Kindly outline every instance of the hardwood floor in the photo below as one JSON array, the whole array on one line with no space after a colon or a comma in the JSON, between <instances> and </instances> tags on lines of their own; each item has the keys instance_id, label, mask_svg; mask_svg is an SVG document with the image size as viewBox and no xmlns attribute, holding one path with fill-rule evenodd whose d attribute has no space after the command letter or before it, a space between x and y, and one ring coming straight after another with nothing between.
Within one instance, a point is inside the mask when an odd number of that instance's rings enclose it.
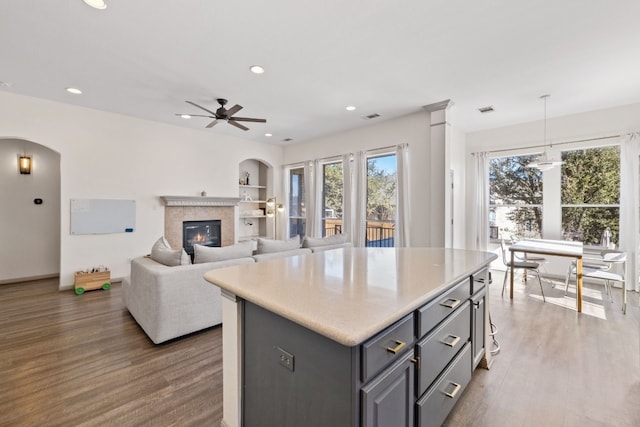
<instances>
[{"instance_id":1,"label":"hardwood floor","mask_svg":"<svg viewBox=\"0 0 640 427\"><path fill-rule=\"evenodd\" d=\"M58 292L54 279L0 286L0 426L112 425L125 426L218 426L222 415L221 328L216 327L160 345L154 346L123 307L120 285L116 283L110 291L96 291L77 296L70 291ZM566 299L563 291L544 282L547 303L542 303L536 282L526 286L518 282L514 302L500 296L502 275L495 272L490 298L492 319L498 328L497 339L502 347L490 371L476 370L471 383L446 422L447 426L640 426L640 316L637 293L630 292L627 316L620 312L620 289L614 290L615 304L602 299L602 286L590 286L585 289L585 313L577 315L572 292Z\"/></svg>"},{"instance_id":2,"label":"hardwood floor","mask_svg":"<svg viewBox=\"0 0 640 427\"><path fill-rule=\"evenodd\" d=\"M57 292L57 280L0 286L0 426L102 426L106 425L129 426L218 426L222 417L222 377L221 328L217 327L160 345L153 345L123 306L120 283L115 283L110 291L92 291L77 297L72 291Z\"/></svg>"}]
</instances>

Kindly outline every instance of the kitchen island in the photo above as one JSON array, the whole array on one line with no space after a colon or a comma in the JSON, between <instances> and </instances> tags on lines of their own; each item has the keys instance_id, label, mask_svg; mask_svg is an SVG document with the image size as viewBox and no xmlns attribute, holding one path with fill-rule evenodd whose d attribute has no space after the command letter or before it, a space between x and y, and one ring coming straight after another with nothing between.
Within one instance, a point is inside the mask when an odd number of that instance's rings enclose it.
<instances>
[{"instance_id":1,"label":"kitchen island","mask_svg":"<svg viewBox=\"0 0 640 427\"><path fill-rule=\"evenodd\" d=\"M439 425L460 396L476 365L490 366L489 352L485 351L488 331L487 265L496 257L493 253L439 248L349 248L272 260L266 262L214 270L205 274L206 280L220 287L223 293L223 368L224 396L222 425L228 427L261 425L296 426Z\"/></svg>"}]
</instances>

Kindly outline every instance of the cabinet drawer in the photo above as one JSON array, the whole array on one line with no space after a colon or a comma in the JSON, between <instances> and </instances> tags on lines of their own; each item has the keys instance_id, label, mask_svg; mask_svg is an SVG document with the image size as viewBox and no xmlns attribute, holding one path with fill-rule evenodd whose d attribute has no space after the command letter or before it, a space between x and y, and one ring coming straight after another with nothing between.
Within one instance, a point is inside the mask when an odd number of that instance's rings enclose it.
<instances>
[{"instance_id":1,"label":"cabinet drawer","mask_svg":"<svg viewBox=\"0 0 640 427\"><path fill-rule=\"evenodd\" d=\"M462 307L453 315L426 337L417 343L417 354L420 359L418 379L418 397L426 390L460 350L470 339L471 317L470 303L467 299ZM471 361L467 367L471 368Z\"/></svg>"},{"instance_id":2,"label":"cabinet drawer","mask_svg":"<svg viewBox=\"0 0 640 427\"><path fill-rule=\"evenodd\" d=\"M386 366L399 358L405 351L411 349L414 343L414 316L411 314L380 333L366 342L362 346L362 381L365 382Z\"/></svg>"},{"instance_id":3,"label":"cabinet drawer","mask_svg":"<svg viewBox=\"0 0 640 427\"><path fill-rule=\"evenodd\" d=\"M471 294L475 294L480 290L484 288L488 281L488 269L486 268L472 275L471 284Z\"/></svg>"},{"instance_id":4,"label":"cabinet drawer","mask_svg":"<svg viewBox=\"0 0 640 427\"><path fill-rule=\"evenodd\" d=\"M417 337L420 338L427 334L437 325L449 315L462 305L471 295L470 279L466 278L453 288L431 302L420 308L417 312L418 319L417 326Z\"/></svg>"},{"instance_id":5,"label":"cabinet drawer","mask_svg":"<svg viewBox=\"0 0 640 427\"><path fill-rule=\"evenodd\" d=\"M417 425L420 427L436 427L441 426L449 413L462 394L471 379L471 354L470 345L469 342L439 379L417 403Z\"/></svg>"}]
</instances>

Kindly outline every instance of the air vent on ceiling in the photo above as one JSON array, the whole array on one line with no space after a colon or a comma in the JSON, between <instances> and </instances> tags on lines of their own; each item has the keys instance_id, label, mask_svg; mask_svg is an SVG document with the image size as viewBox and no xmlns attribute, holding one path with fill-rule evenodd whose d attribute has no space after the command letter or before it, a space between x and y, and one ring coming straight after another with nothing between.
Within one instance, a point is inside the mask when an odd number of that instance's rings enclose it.
<instances>
[{"instance_id":1,"label":"air vent on ceiling","mask_svg":"<svg viewBox=\"0 0 640 427\"><path fill-rule=\"evenodd\" d=\"M290 142L294 139L292 138L286 138L282 140L285 142Z\"/></svg>"},{"instance_id":2,"label":"air vent on ceiling","mask_svg":"<svg viewBox=\"0 0 640 427\"><path fill-rule=\"evenodd\" d=\"M478 111L483 114L485 113L489 113L495 111L493 107L494 106L488 106L484 107L478 108Z\"/></svg>"},{"instance_id":3,"label":"air vent on ceiling","mask_svg":"<svg viewBox=\"0 0 640 427\"><path fill-rule=\"evenodd\" d=\"M381 116L377 113L374 113L369 115L363 116L362 115L362 119L367 120L374 119L379 117Z\"/></svg>"}]
</instances>

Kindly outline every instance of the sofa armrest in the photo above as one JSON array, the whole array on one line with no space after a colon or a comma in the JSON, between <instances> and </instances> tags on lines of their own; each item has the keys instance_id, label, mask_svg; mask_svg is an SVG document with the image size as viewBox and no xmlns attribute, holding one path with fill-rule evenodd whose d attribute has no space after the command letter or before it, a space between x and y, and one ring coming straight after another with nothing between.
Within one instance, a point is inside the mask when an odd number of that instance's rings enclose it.
<instances>
[{"instance_id":1,"label":"sofa armrest","mask_svg":"<svg viewBox=\"0 0 640 427\"><path fill-rule=\"evenodd\" d=\"M222 323L220 288L204 280L204 274L212 269L254 262L253 258L246 258L217 262L168 267L156 262L149 258L142 257L132 260L130 278L127 284L123 283L123 296L126 307L155 344L208 327Z\"/></svg>"}]
</instances>

